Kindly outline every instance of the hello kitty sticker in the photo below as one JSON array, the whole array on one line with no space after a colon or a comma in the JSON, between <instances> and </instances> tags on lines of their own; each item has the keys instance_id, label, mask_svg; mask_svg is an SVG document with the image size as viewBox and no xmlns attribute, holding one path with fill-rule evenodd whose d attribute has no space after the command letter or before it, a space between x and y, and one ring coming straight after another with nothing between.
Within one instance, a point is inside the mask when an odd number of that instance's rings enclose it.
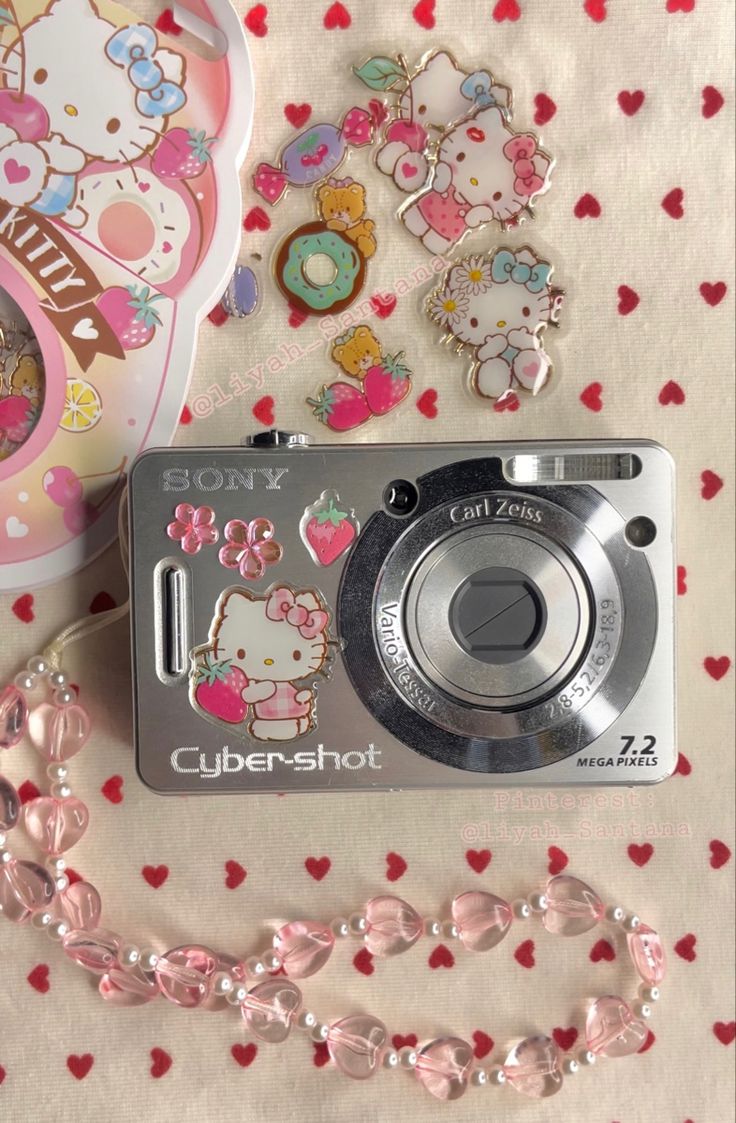
<instances>
[{"instance_id":1,"label":"hello kitty sticker","mask_svg":"<svg viewBox=\"0 0 736 1123\"><path fill-rule=\"evenodd\" d=\"M220 595L210 627L208 643L194 649L191 656L190 699L193 708L209 720L235 727L234 732L258 741L293 741L317 727L315 680L328 675L331 612L315 589L297 589L284 584L271 587L265 594L256 594L238 585L226 589Z\"/></svg>"},{"instance_id":2,"label":"hello kitty sticker","mask_svg":"<svg viewBox=\"0 0 736 1123\"><path fill-rule=\"evenodd\" d=\"M481 398L494 400L497 411L518 409L520 391L533 395L539 392L549 380L552 370L551 359L544 349L542 335L548 324L556 327L564 293L551 285L552 266L539 258L529 246L514 250L502 248L491 254L467 256L447 271L440 287L431 293L426 302L427 315L445 329L445 339L455 342L458 352L468 349L473 357L470 380L471 389Z\"/></svg>"},{"instance_id":3,"label":"hello kitty sticker","mask_svg":"<svg viewBox=\"0 0 736 1123\"><path fill-rule=\"evenodd\" d=\"M356 76L372 90L400 91L395 117L386 126L376 158L378 167L403 192L413 195L399 210L399 218L432 254L442 254L452 250L469 232L495 220L503 229L533 215L533 202L548 190L553 161L532 133L517 133L511 126L511 92L486 69L469 72L461 68L447 51L436 51L423 59L413 71L402 58L373 57L355 70Z\"/></svg>"},{"instance_id":4,"label":"hello kitty sticker","mask_svg":"<svg viewBox=\"0 0 736 1123\"><path fill-rule=\"evenodd\" d=\"M248 140L253 106L251 71L243 29L227 0L187 0L175 13L188 35L174 41L109 0L10 0L0 12L0 288L23 310L38 347L46 384L38 418L26 440L0 463L0 589L59 578L105 546L115 535L118 487L109 488L110 464L129 463L145 446L169 441L182 407L198 322L220 295L234 265L240 220L238 169ZM54 498L65 480L74 480L75 519ZM197 35L210 43L207 59L195 52Z\"/></svg>"}]
</instances>

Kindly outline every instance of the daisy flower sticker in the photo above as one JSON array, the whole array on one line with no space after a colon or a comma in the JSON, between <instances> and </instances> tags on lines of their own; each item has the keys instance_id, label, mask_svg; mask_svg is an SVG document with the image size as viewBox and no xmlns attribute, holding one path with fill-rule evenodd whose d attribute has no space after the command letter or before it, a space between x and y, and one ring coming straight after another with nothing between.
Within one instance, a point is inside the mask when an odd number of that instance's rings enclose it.
<instances>
[{"instance_id":1,"label":"daisy flower sticker","mask_svg":"<svg viewBox=\"0 0 736 1123\"><path fill-rule=\"evenodd\" d=\"M468 300L466 295L461 291L446 286L443 290L438 291L433 295L430 310L432 317L445 327L452 328L459 324L463 319L468 307Z\"/></svg>"},{"instance_id":2,"label":"daisy flower sticker","mask_svg":"<svg viewBox=\"0 0 736 1123\"><path fill-rule=\"evenodd\" d=\"M459 263L452 271L452 281L459 290L469 295L476 296L488 290L492 283L491 263L481 256L471 256Z\"/></svg>"}]
</instances>

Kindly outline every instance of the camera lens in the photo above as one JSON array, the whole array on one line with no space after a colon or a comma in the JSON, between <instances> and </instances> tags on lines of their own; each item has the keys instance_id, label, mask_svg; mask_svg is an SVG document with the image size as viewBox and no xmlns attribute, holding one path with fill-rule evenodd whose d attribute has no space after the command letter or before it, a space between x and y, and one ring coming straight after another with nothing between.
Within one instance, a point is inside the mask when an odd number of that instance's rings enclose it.
<instances>
[{"instance_id":1,"label":"camera lens","mask_svg":"<svg viewBox=\"0 0 736 1123\"><path fill-rule=\"evenodd\" d=\"M395 517L404 517L412 513L417 505L419 497L416 486L407 480L394 480L385 487L383 498L383 503L387 512Z\"/></svg>"},{"instance_id":2,"label":"camera lens","mask_svg":"<svg viewBox=\"0 0 736 1123\"><path fill-rule=\"evenodd\" d=\"M525 658L540 640L546 623L546 608L539 589L529 576L510 568L490 567L477 572L463 582L455 593L450 606L449 619L453 635L462 648L476 659L488 664L508 664Z\"/></svg>"}]
</instances>

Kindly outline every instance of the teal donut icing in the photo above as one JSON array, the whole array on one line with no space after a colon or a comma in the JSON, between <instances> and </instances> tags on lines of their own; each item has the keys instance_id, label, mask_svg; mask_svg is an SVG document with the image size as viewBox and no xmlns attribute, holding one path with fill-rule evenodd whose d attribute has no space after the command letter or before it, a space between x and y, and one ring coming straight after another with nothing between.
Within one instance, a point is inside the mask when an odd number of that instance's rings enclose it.
<instances>
[{"instance_id":1,"label":"teal donut icing","mask_svg":"<svg viewBox=\"0 0 736 1123\"><path fill-rule=\"evenodd\" d=\"M338 302L351 295L362 266L362 258L354 244L338 231L326 230L315 233L299 235L291 243L281 274L284 287L315 311L321 312L328 311ZM308 260L316 254L324 254L334 263L337 273L334 279L323 285L316 284L303 272Z\"/></svg>"}]
</instances>

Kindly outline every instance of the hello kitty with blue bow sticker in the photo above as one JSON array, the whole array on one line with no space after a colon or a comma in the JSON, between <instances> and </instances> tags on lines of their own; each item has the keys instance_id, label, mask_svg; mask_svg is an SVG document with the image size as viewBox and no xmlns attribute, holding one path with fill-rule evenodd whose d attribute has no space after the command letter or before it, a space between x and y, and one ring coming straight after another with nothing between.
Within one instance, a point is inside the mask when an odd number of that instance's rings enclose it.
<instances>
[{"instance_id":1,"label":"hello kitty with blue bow sticker","mask_svg":"<svg viewBox=\"0 0 736 1123\"><path fill-rule=\"evenodd\" d=\"M135 100L138 111L146 117L168 116L180 109L187 99L182 86L174 79L181 77L182 70L180 58L171 52L158 49L157 36L151 27L140 24L122 29L111 38L105 48L107 56L116 64L125 68L129 79L137 91Z\"/></svg>"}]
</instances>

